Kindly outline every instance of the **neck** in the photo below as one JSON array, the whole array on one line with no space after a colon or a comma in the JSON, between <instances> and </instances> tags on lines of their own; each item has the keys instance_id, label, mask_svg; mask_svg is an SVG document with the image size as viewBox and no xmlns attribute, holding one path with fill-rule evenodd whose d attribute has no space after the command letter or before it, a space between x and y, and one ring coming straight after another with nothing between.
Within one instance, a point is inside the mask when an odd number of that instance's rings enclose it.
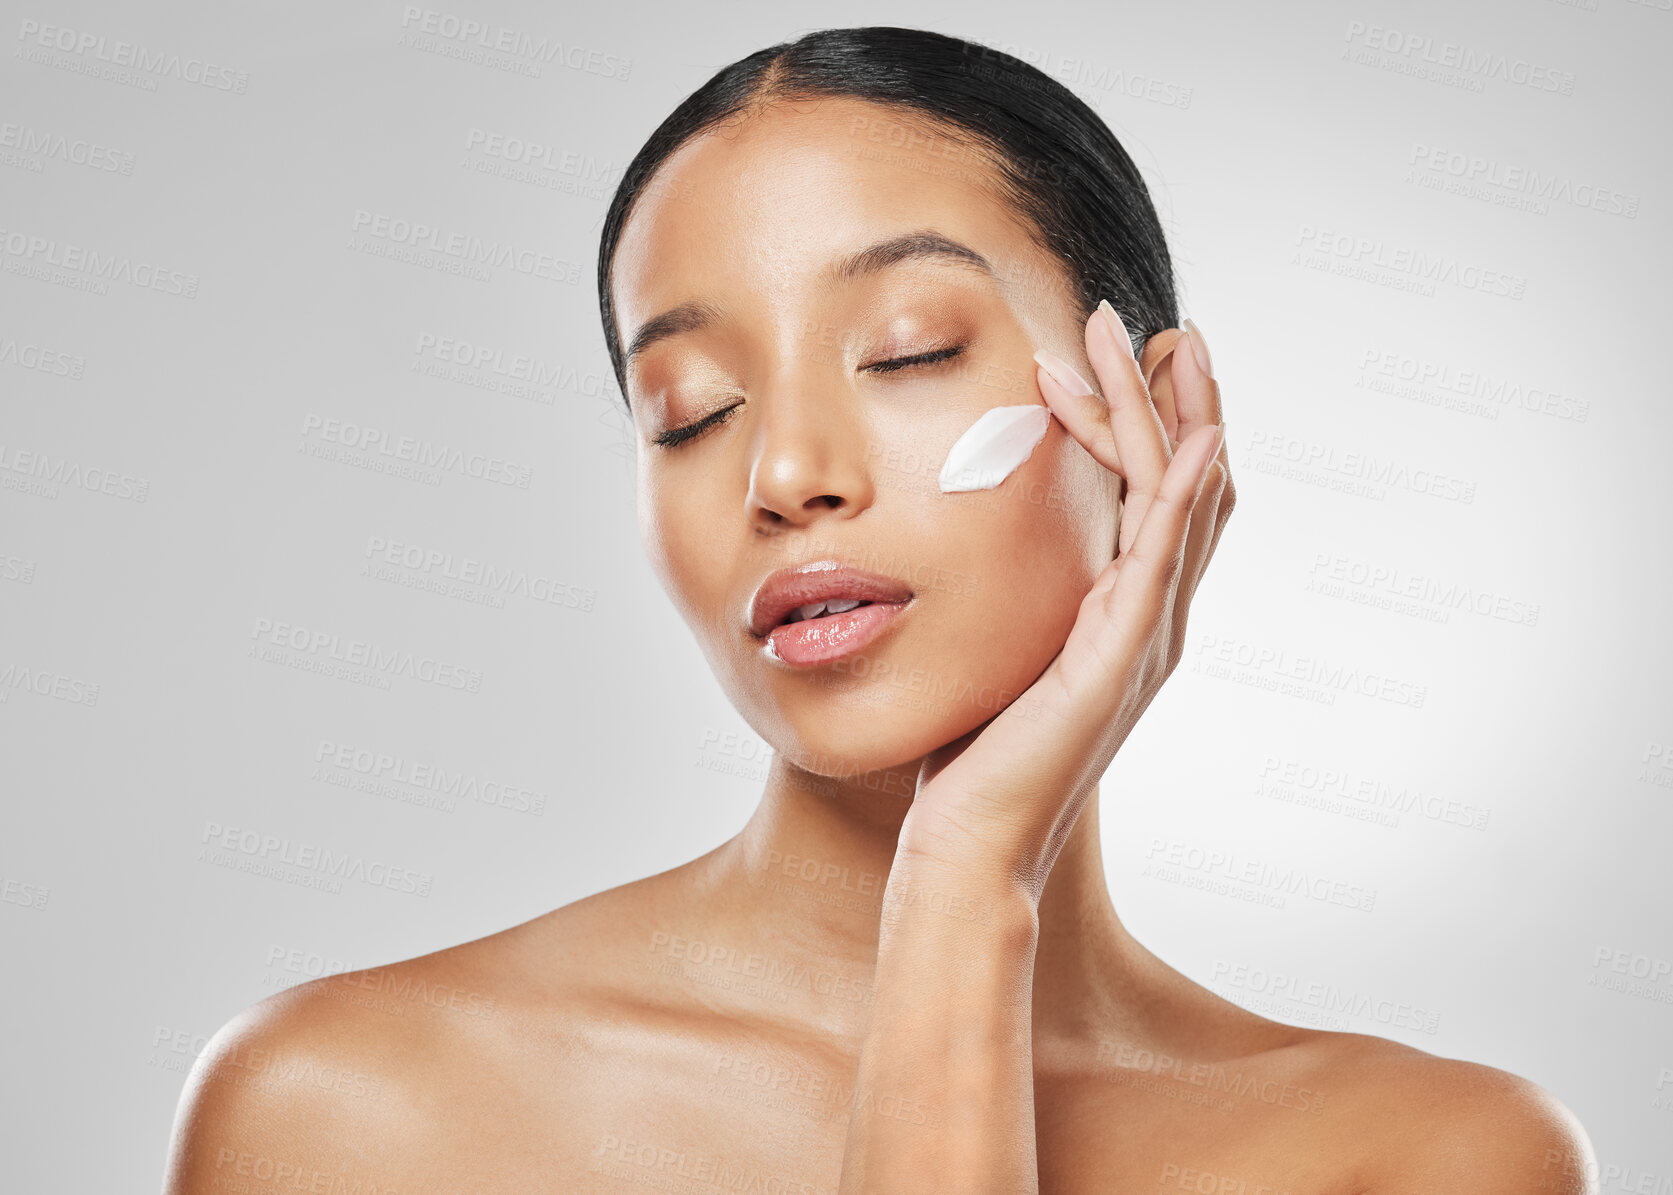
<instances>
[{"instance_id":1,"label":"neck","mask_svg":"<svg viewBox=\"0 0 1673 1195\"><path fill-rule=\"evenodd\" d=\"M709 856L709 892L726 895L714 908L729 924L774 943L778 952L791 951L867 974L876 963L880 905L918 773L917 764L867 774L863 781L835 781L812 775L775 757L760 804L740 834ZM1039 934L1035 964L1035 1033L1081 1039L1125 1025L1140 1003L1139 983L1154 957L1127 934L1112 905L1104 875L1098 817L1098 795L1095 791L1084 807L1051 872L1039 903Z\"/></svg>"}]
</instances>

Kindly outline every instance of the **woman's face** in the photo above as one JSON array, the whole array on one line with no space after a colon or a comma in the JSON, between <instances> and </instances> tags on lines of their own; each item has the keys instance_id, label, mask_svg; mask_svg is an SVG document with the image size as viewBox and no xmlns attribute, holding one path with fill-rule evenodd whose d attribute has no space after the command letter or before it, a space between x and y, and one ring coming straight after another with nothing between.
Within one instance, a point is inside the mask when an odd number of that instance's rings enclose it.
<instances>
[{"instance_id":1,"label":"woman's face","mask_svg":"<svg viewBox=\"0 0 1673 1195\"><path fill-rule=\"evenodd\" d=\"M1089 376L1083 323L1060 263L993 191L994 171L947 136L890 108L850 99L774 106L687 143L657 171L623 232L613 268L614 299L638 441L638 516L647 554L740 715L789 762L825 777L902 766L988 721L1032 683L1062 647L1084 596L1114 553L1119 483L1054 420L1026 462L996 490L942 493L937 480L951 445L989 408L1041 403L1032 352L1046 347ZM913 597L861 651L815 666L788 664L749 628L751 600L768 573L828 559L898 580ZM855 253L916 233L920 252ZM657 439L726 411L675 446ZM896 366L896 359L957 349L937 362ZM655 319L663 332L634 352L642 327ZM686 303L703 318L658 319ZM991 274L950 247L971 249L991 266Z\"/></svg>"}]
</instances>

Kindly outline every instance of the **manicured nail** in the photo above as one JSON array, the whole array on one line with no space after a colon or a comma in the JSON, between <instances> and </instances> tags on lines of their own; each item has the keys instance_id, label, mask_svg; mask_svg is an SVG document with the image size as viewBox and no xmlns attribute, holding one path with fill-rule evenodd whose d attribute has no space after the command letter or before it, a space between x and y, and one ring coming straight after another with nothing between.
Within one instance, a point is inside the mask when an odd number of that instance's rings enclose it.
<instances>
[{"instance_id":1,"label":"manicured nail","mask_svg":"<svg viewBox=\"0 0 1673 1195\"><path fill-rule=\"evenodd\" d=\"M1198 326L1187 316L1182 322L1194 356L1198 365L1205 376L1213 378L1212 362L1206 342Z\"/></svg>"},{"instance_id":2,"label":"manicured nail","mask_svg":"<svg viewBox=\"0 0 1673 1195\"><path fill-rule=\"evenodd\" d=\"M1052 378L1070 394L1076 396L1095 393L1094 388L1066 361L1043 349L1035 352L1034 359Z\"/></svg>"},{"instance_id":3,"label":"manicured nail","mask_svg":"<svg viewBox=\"0 0 1673 1195\"><path fill-rule=\"evenodd\" d=\"M1212 467L1214 461L1217 457L1223 443L1223 425L1215 425L1207 451L1201 463L1197 480L1199 495L1207 473Z\"/></svg>"},{"instance_id":4,"label":"manicured nail","mask_svg":"<svg viewBox=\"0 0 1673 1195\"><path fill-rule=\"evenodd\" d=\"M1114 338L1130 358L1134 357L1132 344L1126 328L1120 317L1111 304L1106 300L1100 300L1099 309L1103 314Z\"/></svg>"}]
</instances>

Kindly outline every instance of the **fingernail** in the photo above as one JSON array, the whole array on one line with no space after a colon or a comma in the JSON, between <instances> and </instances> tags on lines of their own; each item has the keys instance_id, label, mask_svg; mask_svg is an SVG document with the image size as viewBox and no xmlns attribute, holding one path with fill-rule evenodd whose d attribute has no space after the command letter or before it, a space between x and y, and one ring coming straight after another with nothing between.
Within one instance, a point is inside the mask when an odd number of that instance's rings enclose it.
<instances>
[{"instance_id":1,"label":"fingernail","mask_svg":"<svg viewBox=\"0 0 1673 1195\"><path fill-rule=\"evenodd\" d=\"M1215 425L1207 451L1199 467L1199 473L1197 481L1199 495L1206 478L1207 473L1211 468L1220 451L1223 441L1223 425Z\"/></svg>"},{"instance_id":2,"label":"fingernail","mask_svg":"<svg viewBox=\"0 0 1673 1195\"><path fill-rule=\"evenodd\" d=\"M1132 344L1126 328L1120 317L1111 304L1106 300L1100 300L1099 309L1103 314L1114 338L1130 358L1134 357Z\"/></svg>"},{"instance_id":3,"label":"fingernail","mask_svg":"<svg viewBox=\"0 0 1673 1195\"><path fill-rule=\"evenodd\" d=\"M1096 393L1093 388L1067 361L1043 349L1034 352L1034 360L1061 386L1072 395L1080 395Z\"/></svg>"},{"instance_id":4,"label":"fingernail","mask_svg":"<svg viewBox=\"0 0 1673 1195\"><path fill-rule=\"evenodd\" d=\"M1213 378L1212 362L1206 342L1198 326L1187 316L1182 323L1191 346L1193 355L1198 365L1205 376Z\"/></svg>"}]
</instances>

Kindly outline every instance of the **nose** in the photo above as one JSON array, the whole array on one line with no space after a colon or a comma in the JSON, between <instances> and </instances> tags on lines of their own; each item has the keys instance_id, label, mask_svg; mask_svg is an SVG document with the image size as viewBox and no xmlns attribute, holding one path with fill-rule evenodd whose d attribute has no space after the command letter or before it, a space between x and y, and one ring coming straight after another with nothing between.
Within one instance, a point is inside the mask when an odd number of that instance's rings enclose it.
<instances>
[{"instance_id":1,"label":"nose","mask_svg":"<svg viewBox=\"0 0 1673 1195\"><path fill-rule=\"evenodd\" d=\"M788 370L769 392L757 394L754 404L758 419L746 504L749 517L760 532L806 528L825 517L851 518L871 505L875 492L869 464L874 455L856 395L831 378L815 379L813 370L802 371L800 385L790 379Z\"/></svg>"}]
</instances>

